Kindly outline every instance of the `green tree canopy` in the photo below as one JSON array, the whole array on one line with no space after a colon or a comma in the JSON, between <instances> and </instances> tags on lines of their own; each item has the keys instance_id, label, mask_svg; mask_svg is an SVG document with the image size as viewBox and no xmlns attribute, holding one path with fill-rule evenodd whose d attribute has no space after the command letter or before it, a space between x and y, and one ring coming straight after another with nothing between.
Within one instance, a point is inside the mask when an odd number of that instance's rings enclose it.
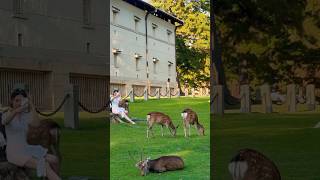
<instances>
[{"instance_id":1,"label":"green tree canopy","mask_svg":"<svg viewBox=\"0 0 320 180\"><path fill-rule=\"evenodd\" d=\"M193 87L205 86L209 86L210 70L210 61L209 57L210 47L210 30L209 7L209 0L202 0L198 1L188 0L151 0L152 5L169 13L184 21L184 25L177 29L176 49L178 79L181 85L186 81Z\"/></svg>"}]
</instances>

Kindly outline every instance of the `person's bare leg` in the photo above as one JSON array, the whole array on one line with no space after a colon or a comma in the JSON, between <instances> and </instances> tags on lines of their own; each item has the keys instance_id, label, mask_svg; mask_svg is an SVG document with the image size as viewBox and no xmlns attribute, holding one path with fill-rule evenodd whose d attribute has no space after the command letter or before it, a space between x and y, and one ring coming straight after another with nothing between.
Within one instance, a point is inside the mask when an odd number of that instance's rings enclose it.
<instances>
[{"instance_id":1,"label":"person's bare leg","mask_svg":"<svg viewBox=\"0 0 320 180\"><path fill-rule=\"evenodd\" d=\"M59 161L58 157L55 157L57 156L51 154L47 154L45 158L57 175L58 173L59 175L59 167L60 169L59 165Z\"/></svg>"},{"instance_id":2,"label":"person's bare leg","mask_svg":"<svg viewBox=\"0 0 320 180\"><path fill-rule=\"evenodd\" d=\"M47 178L50 180L61 180L61 179L51 168L49 164L50 163L46 163L46 170ZM28 168L35 169L37 169L38 160L33 158L32 158L26 162L24 166Z\"/></svg>"},{"instance_id":3,"label":"person's bare leg","mask_svg":"<svg viewBox=\"0 0 320 180\"><path fill-rule=\"evenodd\" d=\"M124 112L123 114L122 114L124 118L128 121L133 124L137 124L129 118Z\"/></svg>"},{"instance_id":4,"label":"person's bare leg","mask_svg":"<svg viewBox=\"0 0 320 180\"><path fill-rule=\"evenodd\" d=\"M47 176L49 180L61 180L61 179L53 170L48 162L46 162L46 171L47 169L46 173L47 171Z\"/></svg>"}]
</instances>

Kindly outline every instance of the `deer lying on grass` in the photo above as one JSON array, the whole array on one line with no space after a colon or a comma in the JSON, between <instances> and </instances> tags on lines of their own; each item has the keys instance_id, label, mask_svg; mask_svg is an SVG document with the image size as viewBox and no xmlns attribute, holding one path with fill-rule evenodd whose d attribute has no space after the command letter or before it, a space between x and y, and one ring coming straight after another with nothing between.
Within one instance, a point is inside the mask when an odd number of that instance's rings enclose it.
<instances>
[{"instance_id":1,"label":"deer lying on grass","mask_svg":"<svg viewBox=\"0 0 320 180\"><path fill-rule=\"evenodd\" d=\"M190 136L190 133L191 125L195 125L195 126L197 130L199 135L204 135L204 130L205 130L203 126L199 123L197 113L192 110L193 109L187 108L183 110L181 114L182 118L183 118L184 128L185 137L187 137L187 128L188 130L188 136Z\"/></svg>"},{"instance_id":2,"label":"deer lying on grass","mask_svg":"<svg viewBox=\"0 0 320 180\"><path fill-rule=\"evenodd\" d=\"M156 159L151 160L150 158L143 160L142 153L141 155L141 159L135 166L140 169L140 173L142 176L146 176L149 172L163 173L161 172L169 171L180 170L184 168L184 161L178 156L162 156ZM130 151L129 154L130 156Z\"/></svg>"},{"instance_id":3,"label":"deer lying on grass","mask_svg":"<svg viewBox=\"0 0 320 180\"><path fill-rule=\"evenodd\" d=\"M229 164L229 171L231 175L233 180L281 180L280 172L279 171L276 166L272 161L262 154L254 150L250 149L242 149L235 155Z\"/></svg>"},{"instance_id":4,"label":"deer lying on grass","mask_svg":"<svg viewBox=\"0 0 320 180\"><path fill-rule=\"evenodd\" d=\"M169 130L172 135L172 136L176 136L176 129L177 129L179 125L175 127L173 123L172 122L171 118L167 115L163 113L159 112L151 112L147 114L147 126L148 124L147 133L147 138L149 138L149 131L151 131L154 136L152 129L155 123L161 125L161 130L162 136L164 136L163 129L164 126L166 126Z\"/></svg>"}]
</instances>

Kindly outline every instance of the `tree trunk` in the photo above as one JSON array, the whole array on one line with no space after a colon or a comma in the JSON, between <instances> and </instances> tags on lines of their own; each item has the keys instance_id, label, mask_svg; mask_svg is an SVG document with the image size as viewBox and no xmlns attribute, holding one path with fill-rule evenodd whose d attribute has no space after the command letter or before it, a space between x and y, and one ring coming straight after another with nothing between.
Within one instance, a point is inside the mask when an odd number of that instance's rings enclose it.
<instances>
[{"instance_id":1,"label":"tree trunk","mask_svg":"<svg viewBox=\"0 0 320 180\"><path fill-rule=\"evenodd\" d=\"M224 70L222 60L222 54L221 45L219 41L219 31L216 27L214 15L214 10L212 10L211 13L211 47L212 45L211 52L211 72L213 71L213 67L216 71L216 76L215 80L211 75L211 79L212 85L216 84L223 85L224 89L224 96L225 96L224 100L226 104L232 105L237 104L239 103L239 99L236 98L232 96L227 86Z\"/></svg>"},{"instance_id":2,"label":"tree trunk","mask_svg":"<svg viewBox=\"0 0 320 180\"><path fill-rule=\"evenodd\" d=\"M181 88L180 79L180 73L178 72L178 68L176 65L176 71L177 73L176 80L178 84L178 88L180 92L180 95L183 95L184 93Z\"/></svg>"}]
</instances>

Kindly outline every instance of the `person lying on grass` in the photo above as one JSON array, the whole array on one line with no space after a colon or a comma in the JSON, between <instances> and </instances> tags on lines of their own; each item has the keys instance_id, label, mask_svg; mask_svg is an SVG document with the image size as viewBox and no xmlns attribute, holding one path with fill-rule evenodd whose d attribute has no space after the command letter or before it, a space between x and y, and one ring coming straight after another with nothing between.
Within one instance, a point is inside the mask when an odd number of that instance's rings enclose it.
<instances>
[{"instance_id":1,"label":"person lying on grass","mask_svg":"<svg viewBox=\"0 0 320 180\"><path fill-rule=\"evenodd\" d=\"M36 127L40 124L40 120L35 111L35 107L31 100L31 99L23 89L15 89L11 95L11 103L10 108L7 112L2 115L2 124L5 125L7 139L7 143L6 152L8 162L21 167L25 167L35 169L38 177L46 177L50 180L58 180L62 179L58 176L59 162L58 158L55 156L47 153L48 149L45 148L39 145L29 145L27 142L27 134L29 126Z\"/></svg>"},{"instance_id":2,"label":"person lying on grass","mask_svg":"<svg viewBox=\"0 0 320 180\"><path fill-rule=\"evenodd\" d=\"M131 120L128 116L128 111L121 107L119 107L119 104L121 100L121 95L119 91L118 90L114 90L113 93L113 95L110 100L111 102L112 113L117 114L121 116L121 118L125 118L128 121L133 124L135 124L135 122Z\"/></svg>"}]
</instances>

